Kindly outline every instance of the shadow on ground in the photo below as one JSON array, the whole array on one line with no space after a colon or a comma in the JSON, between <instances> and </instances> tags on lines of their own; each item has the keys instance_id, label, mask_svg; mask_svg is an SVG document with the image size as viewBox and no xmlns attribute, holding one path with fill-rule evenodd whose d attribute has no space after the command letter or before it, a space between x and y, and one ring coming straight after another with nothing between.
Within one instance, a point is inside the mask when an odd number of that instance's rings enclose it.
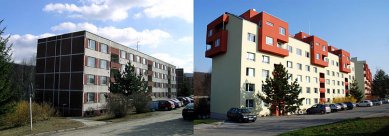
<instances>
[{"instance_id":1,"label":"shadow on ground","mask_svg":"<svg viewBox=\"0 0 389 136\"><path fill-rule=\"evenodd\" d=\"M133 131L119 134L120 135L126 136L131 135L162 135L166 136L175 135L193 135L193 122L184 120L182 118L178 118L180 119L177 119L161 122L152 123L147 125L138 126L133 129Z\"/></svg>"}]
</instances>

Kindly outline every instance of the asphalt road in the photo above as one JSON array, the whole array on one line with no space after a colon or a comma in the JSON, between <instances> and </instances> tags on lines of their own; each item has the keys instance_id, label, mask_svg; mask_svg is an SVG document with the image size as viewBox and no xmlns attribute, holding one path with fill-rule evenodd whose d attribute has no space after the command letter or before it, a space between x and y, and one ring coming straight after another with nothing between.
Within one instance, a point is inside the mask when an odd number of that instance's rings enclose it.
<instances>
[{"instance_id":1,"label":"asphalt road","mask_svg":"<svg viewBox=\"0 0 389 136\"><path fill-rule=\"evenodd\" d=\"M370 117L389 116L389 104L383 104L385 105L370 107L358 107L353 110L343 111L322 115L319 114L315 115L297 115L278 117L262 117L258 118L256 122L252 123L245 123L223 122L218 125L211 125L207 124L197 125L194 126L194 134L201 136L218 136L241 135L248 136L253 135L257 136L259 135L263 136L268 135L277 135L289 131L307 127L331 123L346 119L356 118L358 117L365 118Z\"/></svg>"},{"instance_id":2,"label":"asphalt road","mask_svg":"<svg viewBox=\"0 0 389 136\"><path fill-rule=\"evenodd\" d=\"M182 108L170 111L157 111L162 113L157 116L141 119L128 121L126 122L112 123L100 126L86 128L72 131L68 131L56 133L50 135L69 136L98 136L103 135L114 136L118 135L119 136L157 136L161 135L165 136L188 135L193 135L193 124L191 121L187 121L183 120L181 114Z\"/></svg>"}]
</instances>

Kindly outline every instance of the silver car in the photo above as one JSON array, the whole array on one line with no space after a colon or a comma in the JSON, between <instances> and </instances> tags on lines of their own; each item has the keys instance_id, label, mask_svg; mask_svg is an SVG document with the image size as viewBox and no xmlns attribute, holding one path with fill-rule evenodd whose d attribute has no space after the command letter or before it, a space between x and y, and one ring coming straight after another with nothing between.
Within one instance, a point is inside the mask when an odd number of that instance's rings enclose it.
<instances>
[{"instance_id":1,"label":"silver car","mask_svg":"<svg viewBox=\"0 0 389 136\"><path fill-rule=\"evenodd\" d=\"M358 103L357 104L358 107L369 107L373 106L373 105L372 101L368 100L363 100L365 101L362 101Z\"/></svg>"},{"instance_id":2,"label":"silver car","mask_svg":"<svg viewBox=\"0 0 389 136\"><path fill-rule=\"evenodd\" d=\"M383 104L381 100L372 100L373 104L374 105L378 105L378 106Z\"/></svg>"}]
</instances>

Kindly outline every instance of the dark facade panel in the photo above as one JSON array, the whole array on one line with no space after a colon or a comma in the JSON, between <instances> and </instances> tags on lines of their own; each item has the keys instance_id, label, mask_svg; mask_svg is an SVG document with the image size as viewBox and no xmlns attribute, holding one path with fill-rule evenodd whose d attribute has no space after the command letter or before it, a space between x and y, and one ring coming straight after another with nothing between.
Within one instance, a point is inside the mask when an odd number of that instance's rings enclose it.
<instances>
[{"instance_id":1,"label":"dark facade panel","mask_svg":"<svg viewBox=\"0 0 389 136\"><path fill-rule=\"evenodd\" d=\"M53 36L46 39L49 39L46 41L52 41L57 39L57 36Z\"/></svg>"},{"instance_id":2,"label":"dark facade panel","mask_svg":"<svg viewBox=\"0 0 389 136\"><path fill-rule=\"evenodd\" d=\"M38 43L37 50L37 58L44 57L45 57L46 49L46 43L40 43L39 45Z\"/></svg>"},{"instance_id":3,"label":"dark facade panel","mask_svg":"<svg viewBox=\"0 0 389 136\"><path fill-rule=\"evenodd\" d=\"M61 35L61 37L62 39L71 37L71 33L67 33L69 34L65 34Z\"/></svg>"},{"instance_id":4,"label":"dark facade panel","mask_svg":"<svg viewBox=\"0 0 389 136\"><path fill-rule=\"evenodd\" d=\"M43 101L50 104L53 104L53 91L51 90L47 90L43 91L43 97L44 95L43 100Z\"/></svg>"},{"instance_id":5,"label":"dark facade panel","mask_svg":"<svg viewBox=\"0 0 389 136\"><path fill-rule=\"evenodd\" d=\"M43 39L38 39L38 43L46 42L47 38L41 38Z\"/></svg>"},{"instance_id":6,"label":"dark facade panel","mask_svg":"<svg viewBox=\"0 0 389 136\"><path fill-rule=\"evenodd\" d=\"M70 80L71 84L71 88L69 89L74 90L82 90L83 88L83 73L72 73L71 76L71 82Z\"/></svg>"},{"instance_id":7,"label":"dark facade panel","mask_svg":"<svg viewBox=\"0 0 389 136\"><path fill-rule=\"evenodd\" d=\"M46 66L45 73L50 73L54 72L54 68L55 64L54 66L55 62L55 58L51 57L52 58L47 58L46 61Z\"/></svg>"},{"instance_id":8,"label":"dark facade panel","mask_svg":"<svg viewBox=\"0 0 389 136\"><path fill-rule=\"evenodd\" d=\"M60 74L60 79L61 77L60 82L60 89L67 90L69 89L69 82L70 74L66 73L62 73L64 74Z\"/></svg>"},{"instance_id":9,"label":"dark facade panel","mask_svg":"<svg viewBox=\"0 0 389 136\"><path fill-rule=\"evenodd\" d=\"M52 89L53 88L54 74L45 74L45 89Z\"/></svg>"},{"instance_id":10,"label":"dark facade panel","mask_svg":"<svg viewBox=\"0 0 389 136\"><path fill-rule=\"evenodd\" d=\"M40 75L35 75L35 88L40 89L44 89L45 85L44 87L44 75L42 74L38 74Z\"/></svg>"},{"instance_id":11,"label":"dark facade panel","mask_svg":"<svg viewBox=\"0 0 389 136\"><path fill-rule=\"evenodd\" d=\"M61 51L61 55L69 55L71 52L71 39L65 39L61 41L61 49L60 47Z\"/></svg>"},{"instance_id":12,"label":"dark facade panel","mask_svg":"<svg viewBox=\"0 0 389 136\"><path fill-rule=\"evenodd\" d=\"M73 33L73 37L80 36L81 36L85 35L85 31L79 31L81 32L77 32Z\"/></svg>"},{"instance_id":13,"label":"dark facade panel","mask_svg":"<svg viewBox=\"0 0 389 136\"><path fill-rule=\"evenodd\" d=\"M55 74L54 81L54 89L58 90L59 88L60 90L59 85L60 81L61 83L61 79L60 74L56 73L58 74Z\"/></svg>"},{"instance_id":14,"label":"dark facade panel","mask_svg":"<svg viewBox=\"0 0 389 136\"><path fill-rule=\"evenodd\" d=\"M53 102L52 103L55 107L59 105L58 101L60 100L59 96L59 92L57 90L53 90L53 92L52 92L54 97L53 98Z\"/></svg>"},{"instance_id":15,"label":"dark facade panel","mask_svg":"<svg viewBox=\"0 0 389 136\"><path fill-rule=\"evenodd\" d=\"M59 91L59 101L58 106L62 108L63 106L65 107L69 106L69 91Z\"/></svg>"},{"instance_id":16,"label":"dark facade panel","mask_svg":"<svg viewBox=\"0 0 389 136\"><path fill-rule=\"evenodd\" d=\"M56 56L60 55L61 53L61 41L59 40L57 41L56 42Z\"/></svg>"},{"instance_id":17,"label":"dark facade panel","mask_svg":"<svg viewBox=\"0 0 389 136\"><path fill-rule=\"evenodd\" d=\"M34 98L35 102L42 103L43 101L43 90L35 90Z\"/></svg>"},{"instance_id":18,"label":"dark facade panel","mask_svg":"<svg viewBox=\"0 0 389 136\"><path fill-rule=\"evenodd\" d=\"M71 67L71 71L75 72L76 71L83 71L84 65L84 55L73 55L71 59L72 59L71 64L72 64Z\"/></svg>"},{"instance_id":19,"label":"dark facade panel","mask_svg":"<svg viewBox=\"0 0 389 136\"><path fill-rule=\"evenodd\" d=\"M45 65L45 59L37 59L36 62L36 72L39 73L44 73Z\"/></svg>"},{"instance_id":20,"label":"dark facade panel","mask_svg":"<svg viewBox=\"0 0 389 136\"><path fill-rule=\"evenodd\" d=\"M61 66L60 68L60 64L61 62L60 57L55 57L55 72L60 72Z\"/></svg>"},{"instance_id":21,"label":"dark facade panel","mask_svg":"<svg viewBox=\"0 0 389 136\"><path fill-rule=\"evenodd\" d=\"M47 52L46 56L48 57L53 56L55 56L55 52L56 42L54 41L50 42L48 42L46 48L47 46Z\"/></svg>"},{"instance_id":22,"label":"dark facade panel","mask_svg":"<svg viewBox=\"0 0 389 136\"><path fill-rule=\"evenodd\" d=\"M63 56L59 59L61 59L60 67L60 71L63 72L69 72L70 70L70 56Z\"/></svg>"},{"instance_id":23,"label":"dark facade panel","mask_svg":"<svg viewBox=\"0 0 389 136\"><path fill-rule=\"evenodd\" d=\"M73 38L72 41L72 54L80 53L84 53L84 48L85 50L84 45L84 37L76 37L78 38Z\"/></svg>"},{"instance_id":24,"label":"dark facade panel","mask_svg":"<svg viewBox=\"0 0 389 136\"><path fill-rule=\"evenodd\" d=\"M70 94L71 99L70 102L70 107L75 108L82 108L82 106L83 102L82 104L83 92L81 91L71 91Z\"/></svg>"}]
</instances>

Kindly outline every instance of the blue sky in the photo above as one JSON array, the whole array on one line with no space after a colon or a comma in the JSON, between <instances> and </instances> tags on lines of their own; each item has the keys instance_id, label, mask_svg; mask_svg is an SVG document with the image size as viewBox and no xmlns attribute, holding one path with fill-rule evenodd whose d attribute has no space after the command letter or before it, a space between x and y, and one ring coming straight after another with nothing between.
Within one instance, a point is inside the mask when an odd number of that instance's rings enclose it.
<instances>
[{"instance_id":1,"label":"blue sky","mask_svg":"<svg viewBox=\"0 0 389 136\"><path fill-rule=\"evenodd\" d=\"M36 43L38 38L75 31L87 30L128 46L132 48L136 48L136 41L140 40L140 51L141 51L185 69L185 72L193 72L193 0L72 0L68 1L62 0L49 0L19 1L12 1L2 2L0 10L0 18L5 20L1 25L1 27L7 26L6 34L11 36L10 41L14 44L13 51L13 57L15 62L19 62L24 59L28 59L36 53Z\"/></svg>"},{"instance_id":2,"label":"blue sky","mask_svg":"<svg viewBox=\"0 0 389 136\"><path fill-rule=\"evenodd\" d=\"M265 11L289 23L289 33L294 34L300 31L309 32L310 29L310 35L315 35L325 40L331 45L349 51L352 57L358 57L358 59L367 60L370 68L373 74L379 67L389 73L389 64L387 60L389 57L389 34L388 30L389 18L389 2L382 0L371 1L363 0L328 0L324 1L312 0L296 0L292 1L288 0L279 0L275 1L265 0L248 0L244 1L228 0L214 0L210 1L204 0L196 0L194 4L194 46L194 59L195 71L199 71L206 72L211 71L211 59L205 58L204 55L206 47L205 44L206 25L215 19L223 13L227 12L239 15L248 10L253 8L259 11Z\"/></svg>"}]
</instances>

